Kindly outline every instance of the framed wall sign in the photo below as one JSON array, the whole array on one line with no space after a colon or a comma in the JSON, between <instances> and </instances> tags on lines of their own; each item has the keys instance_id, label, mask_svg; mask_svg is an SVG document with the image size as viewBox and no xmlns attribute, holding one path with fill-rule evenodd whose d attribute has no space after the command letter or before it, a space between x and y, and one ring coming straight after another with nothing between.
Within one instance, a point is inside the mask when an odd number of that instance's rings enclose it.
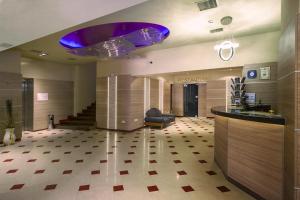
<instances>
[{"instance_id":1,"label":"framed wall sign","mask_svg":"<svg viewBox=\"0 0 300 200\"><path fill-rule=\"evenodd\" d=\"M48 101L48 93L37 93L37 101Z\"/></svg>"},{"instance_id":2,"label":"framed wall sign","mask_svg":"<svg viewBox=\"0 0 300 200\"><path fill-rule=\"evenodd\" d=\"M270 67L260 67L260 79L263 80L269 80L270 78Z\"/></svg>"},{"instance_id":3,"label":"framed wall sign","mask_svg":"<svg viewBox=\"0 0 300 200\"><path fill-rule=\"evenodd\" d=\"M249 70L247 73L247 78L250 79L255 79L257 76L257 70Z\"/></svg>"}]
</instances>

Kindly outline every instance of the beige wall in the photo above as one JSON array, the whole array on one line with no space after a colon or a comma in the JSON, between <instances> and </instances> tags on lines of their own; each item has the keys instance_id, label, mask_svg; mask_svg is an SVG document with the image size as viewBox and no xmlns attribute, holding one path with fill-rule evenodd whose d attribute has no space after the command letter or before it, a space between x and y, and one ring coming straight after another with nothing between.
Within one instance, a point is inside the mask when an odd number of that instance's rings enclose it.
<instances>
[{"instance_id":1,"label":"beige wall","mask_svg":"<svg viewBox=\"0 0 300 200\"><path fill-rule=\"evenodd\" d=\"M97 64L93 63L91 64L81 65L75 66L74 71L74 114L80 113L81 111L91 104L96 101L96 65Z\"/></svg>"},{"instance_id":2,"label":"beige wall","mask_svg":"<svg viewBox=\"0 0 300 200\"><path fill-rule=\"evenodd\" d=\"M169 82L164 81L163 86L163 110L162 112L167 114L171 112L171 85Z\"/></svg>"},{"instance_id":3,"label":"beige wall","mask_svg":"<svg viewBox=\"0 0 300 200\"><path fill-rule=\"evenodd\" d=\"M207 116L207 109L206 111L207 103L207 83L199 83L198 86L198 116L205 117Z\"/></svg>"},{"instance_id":4,"label":"beige wall","mask_svg":"<svg viewBox=\"0 0 300 200\"><path fill-rule=\"evenodd\" d=\"M21 65L21 72L24 78L33 78L51 80L73 81L74 71L74 66L70 65L55 63L53 62L43 61L32 59L26 58L22 58Z\"/></svg>"},{"instance_id":5,"label":"beige wall","mask_svg":"<svg viewBox=\"0 0 300 200\"><path fill-rule=\"evenodd\" d=\"M135 58L104 61L99 61L97 73L99 78L101 76L106 76L110 74L120 74L143 75L166 73L184 71L198 70L229 67L239 66L243 66L246 64L254 63L273 62L278 60L278 41L280 33L278 32L270 32L268 33L260 34L237 38L236 41L240 43L240 47L237 50L236 56L229 62L224 62L219 59L217 53L213 48L216 42L201 43L173 48L153 51L147 53L141 57ZM153 64L149 64L151 60Z\"/></svg>"},{"instance_id":6,"label":"beige wall","mask_svg":"<svg viewBox=\"0 0 300 200\"><path fill-rule=\"evenodd\" d=\"M20 64L21 60L20 53L16 51L11 50L7 50L0 53L0 71L3 72L16 73L20 74Z\"/></svg>"},{"instance_id":7,"label":"beige wall","mask_svg":"<svg viewBox=\"0 0 300 200\"><path fill-rule=\"evenodd\" d=\"M70 65L33 59L27 58L22 58L21 63L21 72L24 78L42 79L47 80L66 81L70 81L74 82L74 103L73 114L75 115L80 112L96 100L96 64L94 63L82 65Z\"/></svg>"},{"instance_id":8,"label":"beige wall","mask_svg":"<svg viewBox=\"0 0 300 200\"><path fill-rule=\"evenodd\" d=\"M73 100L74 96L73 91L73 81L62 81L52 80L38 79L34 79L33 87L34 91L33 121L33 130L37 130L46 129L48 126L48 114L54 114L55 118L55 125L60 121L58 120L66 119L68 116L73 114ZM38 101L37 97L37 93L48 93L48 101Z\"/></svg>"},{"instance_id":9,"label":"beige wall","mask_svg":"<svg viewBox=\"0 0 300 200\"><path fill-rule=\"evenodd\" d=\"M184 116L184 89L183 84L172 84L172 113L176 115L177 116Z\"/></svg>"},{"instance_id":10,"label":"beige wall","mask_svg":"<svg viewBox=\"0 0 300 200\"><path fill-rule=\"evenodd\" d=\"M212 81L208 81L207 83L206 90L207 91L206 96L206 116L209 117L214 117L214 116L211 112L211 108L215 107L216 106L226 106L227 91L226 93L227 87L226 80L216 80Z\"/></svg>"},{"instance_id":11,"label":"beige wall","mask_svg":"<svg viewBox=\"0 0 300 200\"><path fill-rule=\"evenodd\" d=\"M5 104L6 106L6 100L11 99L13 104L13 115L15 122L15 133L18 140L22 138L22 77L20 73L20 62L21 60L20 53L15 51L5 51L0 53L0 123L6 123L7 121L6 109ZM2 143L4 132L3 130L0 130L0 143Z\"/></svg>"},{"instance_id":12,"label":"beige wall","mask_svg":"<svg viewBox=\"0 0 300 200\"><path fill-rule=\"evenodd\" d=\"M151 77L150 82L150 108L159 108L159 80L155 79L152 79Z\"/></svg>"}]
</instances>

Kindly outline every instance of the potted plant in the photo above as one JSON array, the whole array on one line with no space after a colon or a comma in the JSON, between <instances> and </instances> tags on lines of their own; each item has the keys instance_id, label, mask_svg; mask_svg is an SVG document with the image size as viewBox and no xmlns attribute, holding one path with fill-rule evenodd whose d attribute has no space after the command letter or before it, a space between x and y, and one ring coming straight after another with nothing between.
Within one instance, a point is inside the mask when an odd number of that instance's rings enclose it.
<instances>
[{"instance_id":1,"label":"potted plant","mask_svg":"<svg viewBox=\"0 0 300 200\"><path fill-rule=\"evenodd\" d=\"M6 107L7 119L7 123L5 129L5 133L3 141L4 144L7 145L14 144L16 139L16 137L14 133L15 128L14 123L13 115L12 104L12 100L6 100Z\"/></svg>"}]
</instances>

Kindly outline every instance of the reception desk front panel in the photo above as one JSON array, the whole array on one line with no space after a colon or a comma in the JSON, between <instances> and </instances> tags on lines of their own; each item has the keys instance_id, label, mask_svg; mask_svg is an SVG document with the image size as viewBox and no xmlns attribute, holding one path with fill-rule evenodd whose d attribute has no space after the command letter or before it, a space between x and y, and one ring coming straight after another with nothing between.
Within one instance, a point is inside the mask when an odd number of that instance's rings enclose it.
<instances>
[{"instance_id":1,"label":"reception desk front panel","mask_svg":"<svg viewBox=\"0 0 300 200\"><path fill-rule=\"evenodd\" d=\"M237 183L257 197L264 199L280 200L284 199L283 194L283 170L284 130L284 126L279 124L264 123L244 120L221 116L217 115L215 119L215 159L218 164L225 175L234 182Z\"/></svg>"}]
</instances>

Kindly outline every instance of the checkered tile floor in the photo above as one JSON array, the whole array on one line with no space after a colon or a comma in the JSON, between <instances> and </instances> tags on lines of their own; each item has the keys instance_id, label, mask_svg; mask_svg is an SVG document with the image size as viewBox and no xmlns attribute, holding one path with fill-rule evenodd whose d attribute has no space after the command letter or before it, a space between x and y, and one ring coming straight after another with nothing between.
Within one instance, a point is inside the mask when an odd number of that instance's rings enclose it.
<instances>
[{"instance_id":1,"label":"checkered tile floor","mask_svg":"<svg viewBox=\"0 0 300 200\"><path fill-rule=\"evenodd\" d=\"M177 118L176 124L162 130L146 128L130 133L117 132L100 130L86 131L57 130L50 131L24 132L22 142L6 147L0 147L0 200L90 200L139 199L148 200L191 200L195 199L212 200L244 200L252 198L227 181L213 160L214 147L213 134L213 121L205 118Z\"/></svg>"}]
</instances>

